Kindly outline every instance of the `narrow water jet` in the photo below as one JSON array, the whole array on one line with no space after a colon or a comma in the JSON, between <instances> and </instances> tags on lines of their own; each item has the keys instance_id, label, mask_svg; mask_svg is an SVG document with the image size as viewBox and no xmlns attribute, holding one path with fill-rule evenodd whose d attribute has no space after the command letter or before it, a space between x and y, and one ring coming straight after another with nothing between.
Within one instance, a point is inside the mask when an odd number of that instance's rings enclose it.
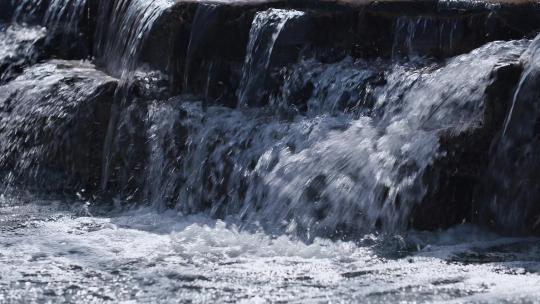
<instances>
[{"instance_id":1,"label":"narrow water jet","mask_svg":"<svg viewBox=\"0 0 540 304\"><path fill-rule=\"evenodd\" d=\"M522 57L524 68L520 79L516 86L500 137L494 145L490 163L490 167L486 177L486 193L482 198L489 202L484 209L486 213L486 221L500 229L514 233L521 233L525 231L540 231L540 207L537 202L540 197L540 188L537 184L540 180L539 169L540 135L539 137L540 106L538 102L538 88L540 84L540 40L537 36Z\"/></svg>"},{"instance_id":2,"label":"narrow water jet","mask_svg":"<svg viewBox=\"0 0 540 304\"><path fill-rule=\"evenodd\" d=\"M272 9L257 13L253 21L249 35L249 41L246 52L245 62L243 67L242 76L238 90L238 107L244 107L251 105L260 105L262 97L262 92L270 63L273 50L275 44L286 24L291 20L303 16L304 12L293 10Z\"/></svg>"},{"instance_id":3,"label":"narrow water jet","mask_svg":"<svg viewBox=\"0 0 540 304\"><path fill-rule=\"evenodd\" d=\"M187 48L185 62L184 66L183 85L185 91L189 91L189 78L192 73L192 63L196 54L196 52L200 50L201 44L205 42L205 35L207 31L215 30L218 25L218 20L217 18L219 14L218 6L210 4L200 4L197 8L191 27L190 36Z\"/></svg>"},{"instance_id":4,"label":"narrow water jet","mask_svg":"<svg viewBox=\"0 0 540 304\"><path fill-rule=\"evenodd\" d=\"M128 104L129 90L134 74L140 63L140 54L147 38L154 24L164 12L175 3L170 0L154 0L150 1L136 0L118 0L110 3L104 1L100 3L97 31L96 53L98 62L102 63L107 71L119 77L120 81L111 110L111 116L105 140L102 171L101 186L102 191L106 191L109 181L111 161L114 152L112 148L116 139L116 131L120 113Z\"/></svg>"}]
</instances>

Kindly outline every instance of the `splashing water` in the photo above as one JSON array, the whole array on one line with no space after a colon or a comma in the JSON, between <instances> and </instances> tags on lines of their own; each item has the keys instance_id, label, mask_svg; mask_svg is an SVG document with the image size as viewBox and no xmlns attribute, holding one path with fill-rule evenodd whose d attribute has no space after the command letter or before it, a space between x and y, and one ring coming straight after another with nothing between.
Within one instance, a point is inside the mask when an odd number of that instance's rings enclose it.
<instances>
[{"instance_id":1,"label":"splashing water","mask_svg":"<svg viewBox=\"0 0 540 304\"><path fill-rule=\"evenodd\" d=\"M525 49L527 42L497 42L451 60L443 66L426 68L391 64L385 74L386 83L373 88L372 116L348 114L297 116L291 120L276 119L272 109L258 110L236 110L218 107L201 108L200 104L181 100L154 103L150 108L148 141L150 158L147 190L154 204L173 204L183 214L206 211L215 216L238 214L248 222L260 222L310 238L314 236L357 235L376 228L391 231L402 230L407 226L411 209L424 197L427 186L421 181L426 170L436 158L445 156L439 145L439 132L460 132L479 126L479 118L485 109L484 95L494 68L515 61ZM356 82L356 76L351 78L349 69L340 70L330 65L327 72L313 72L314 93L329 89L337 96L348 90L349 86L329 86L329 82L346 83L346 78ZM350 60L346 59L337 66L350 66ZM309 64L316 71L323 65ZM300 73L307 77L312 74Z\"/></svg>"},{"instance_id":2,"label":"splashing water","mask_svg":"<svg viewBox=\"0 0 540 304\"><path fill-rule=\"evenodd\" d=\"M161 93L150 84L161 81L142 67L144 44L176 0L117 0L100 2L96 49L97 65L120 78L121 83L89 63L55 60L33 66L0 88L0 165L10 183L20 181L26 191L45 183L47 189L76 193L78 199L43 201L16 191L16 196L0 195L0 302L191 302L364 302L368 303L409 302L533 302L539 295L540 251L537 238L505 238L467 224L440 233L408 231L414 209L427 198L434 181L426 178L439 160L449 157L443 138L466 136L484 127L489 92L499 71L529 64L518 86L490 168L490 174L502 168L495 204L488 206L503 225L519 222L540 222L520 215L534 209L527 196L537 190L540 181L531 169L538 161L537 85L538 81L538 41L493 42L462 56L436 61L415 58L412 62L345 58L330 62L317 58L303 58L282 69L284 78L265 106L261 107L263 85L272 65L272 57L289 24L305 15L300 11L272 9L260 12L253 19L240 87L238 107L207 106L199 97L147 98ZM451 21L404 17L396 22L395 56L422 56L424 40L435 39L441 49L453 46L460 27ZM20 49L39 40L44 29L12 26L0 34L0 59L20 56ZM49 29L77 20L84 1L53 0L43 14ZM185 85L201 36L197 28L192 28L186 56ZM86 184L106 190L109 183L119 187L110 192L119 196L108 201L85 194ZM212 5L197 11L194 23L201 25L215 13ZM18 9L21 14L39 1L24 0ZM141 78L147 92L132 94ZM524 197L509 191L506 198L498 193L517 188Z\"/></svg>"},{"instance_id":3,"label":"splashing water","mask_svg":"<svg viewBox=\"0 0 540 304\"><path fill-rule=\"evenodd\" d=\"M464 226L440 233L414 233L401 237L366 236L357 243L317 239L310 245L285 236L272 237L261 231L240 231L234 220L220 221L201 216L180 217L172 213L158 213L149 208L101 216L88 216L84 202L61 202L36 200L27 205L3 196L0 208L0 245L3 249L0 259L0 301L19 303L31 301L106 302L136 301L141 303L200 302L235 302L244 303L284 301L294 303L338 301L347 302L380 303L407 301L420 303L533 302L538 296L539 273L538 239L503 238L474 227ZM391 257L396 249L407 251L406 257Z\"/></svg>"}]
</instances>

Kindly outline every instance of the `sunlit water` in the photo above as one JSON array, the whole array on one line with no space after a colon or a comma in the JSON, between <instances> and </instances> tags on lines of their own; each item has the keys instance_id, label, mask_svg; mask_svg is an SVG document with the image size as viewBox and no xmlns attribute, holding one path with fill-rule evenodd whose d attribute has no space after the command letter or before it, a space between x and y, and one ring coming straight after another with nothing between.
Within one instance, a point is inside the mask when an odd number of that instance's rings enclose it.
<instances>
[{"instance_id":1,"label":"sunlit water","mask_svg":"<svg viewBox=\"0 0 540 304\"><path fill-rule=\"evenodd\" d=\"M107 212L108 216L100 215L99 209L85 202L35 201L3 198L0 210L0 302L21 303L54 301L146 303L207 302L211 303L234 302L256 303L277 302L300 302L305 303L342 302L385 303L390 301L442 303L535 302L540 295L540 244L537 239L502 238L471 226L457 227L441 233L411 233L401 236L366 236L355 243L317 239L310 245L284 235L272 236L258 230L242 231L236 228L234 219L222 221L200 216L182 217L173 213L157 213L152 209Z\"/></svg>"}]
</instances>

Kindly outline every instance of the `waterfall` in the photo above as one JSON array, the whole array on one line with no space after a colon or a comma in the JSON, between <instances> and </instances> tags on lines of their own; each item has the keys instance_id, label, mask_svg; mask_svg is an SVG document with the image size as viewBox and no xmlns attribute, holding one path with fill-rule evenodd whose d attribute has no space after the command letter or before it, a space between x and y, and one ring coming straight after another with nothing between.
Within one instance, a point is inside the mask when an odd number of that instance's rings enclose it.
<instances>
[{"instance_id":1,"label":"waterfall","mask_svg":"<svg viewBox=\"0 0 540 304\"><path fill-rule=\"evenodd\" d=\"M459 133L477 125L477 118L484 108L484 93L490 82L491 71L508 57L523 50L524 46L508 43L492 43L469 54L454 58L444 65L429 69L409 64L394 64L382 65L385 81L372 88L371 96L374 100L369 112L325 114L318 104L308 116L298 115L289 121L276 117L272 109L232 109L213 105L204 110L201 103L180 98L151 104L147 116L147 149L149 156L145 189L148 199L160 208L173 206L183 214L206 212L218 217L237 216L249 223L256 222L311 238L317 236L351 235L377 229L392 231L406 229L411 211L425 196L429 185L422 179L429 167L444 154L439 143L439 132ZM305 63L299 73L311 81L316 96L326 96L330 102L333 96L343 96L349 90L348 81L365 85L365 78L373 73L364 62L353 63L347 58L337 64ZM298 85L309 81L299 83L295 77L288 79Z\"/></svg>"},{"instance_id":2,"label":"waterfall","mask_svg":"<svg viewBox=\"0 0 540 304\"><path fill-rule=\"evenodd\" d=\"M249 42L247 47L240 85L237 93L239 106L258 105L261 101L263 88L275 44L287 22L304 14L303 12L293 10L269 9L269 10L257 13L253 21L249 35Z\"/></svg>"},{"instance_id":3,"label":"waterfall","mask_svg":"<svg viewBox=\"0 0 540 304\"><path fill-rule=\"evenodd\" d=\"M216 20L218 13L217 5L205 4L200 4L197 8L191 27L190 36L186 54L183 81L185 90L189 90L189 77L192 71L192 62L196 53L200 46L204 41L206 31L213 29L217 26L217 20Z\"/></svg>"},{"instance_id":4,"label":"waterfall","mask_svg":"<svg viewBox=\"0 0 540 304\"><path fill-rule=\"evenodd\" d=\"M101 185L103 192L107 189L110 174L115 142L120 116L127 106L128 90L133 77L139 63L140 56L144 43L154 24L164 12L175 3L170 0L153 0L149 1L139 0L118 0L110 3L103 0L100 4L97 37L96 52L108 71L119 76L120 84L116 92L104 146Z\"/></svg>"},{"instance_id":5,"label":"waterfall","mask_svg":"<svg viewBox=\"0 0 540 304\"><path fill-rule=\"evenodd\" d=\"M12 19L12 23L23 23L34 18L41 18L38 23L46 27L50 32L54 33L58 31L73 33L79 33L79 23L84 14L86 6L86 0L52 0L48 1L42 0L23 0L16 4L15 5L15 12ZM39 13L43 11L43 17L41 13Z\"/></svg>"},{"instance_id":6,"label":"waterfall","mask_svg":"<svg viewBox=\"0 0 540 304\"><path fill-rule=\"evenodd\" d=\"M109 72L117 75L122 79L129 79L131 75L137 67L141 50L145 41L150 33L154 24L166 9L170 8L175 2L171 0L117 0L115 1L101 1L100 3L97 32L96 54Z\"/></svg>"},{"instance_id":7,"label":"waterfall","mask_svg":"<svg viewBox=\"0 0 540 304\"><path fill-rule=\"evenodd\" d=\"M532 210L536 177L526 166L533 168L537 127L535 94L537 62L534 42L521 61L527 66L516 89L505 123L492 127L505 103L489 104L498 81L513 83L507 74L520 68L518 58L529 45L529 40L492 42L463 55L448 57L475 43L459 46L469 19L444 15L383 17L388 32L394 27L395 35L377 43L359 46L361 38L373 35L351 35L351 40L335 42L330 31L320 29L327 22L336 22L347 34L372 29L354 24L375 18L361 20L340 10L326 11L283 9L210 3L187 3L170 0L102 0L98 3L92 64L78 72L78 63L58 63L47 68L65 78L56 79L45 71L24 70L38 62L58 55L41 56L33 47L42 37L44 29L29 30L29 25L10 24L0 35L0 59L11 67L2 79L22 88L47 87L42 102L56 104L64 90L74 90L74 104L93 98L80 91L96 87L105 74L115 77L114 93L100 115L100 145L91 145L99 158L97 185L104 197L146 202L160 209L173 208L182 214L205 213L214 217L238 217L246 223L258 223L266 228L297 233L305 237L348 235L376 230L399 231L408 228L419 205L427 204L437 210L449 210L452 206L439 207L448 201L435 195L455 190L453 182L475 184L487 171L486 185L493 183L524 202L522 207L503 214L511 196L495 191L485 212L505 223L515 223L525 210ZM23 23L28 14L39 16L48 31L81 31L80 23L91 10L85 0L19 1L14 18ZM484 135L481 165L469 165L468 155L477 152L471 144ZM31 112L38 92L31 96L18 92L21 113ZM363 52L369 45L384 48L377 59ZM0 91L7 118L13 97ZM89 86L84 83L94 69L103 70ZM241 46L218 53L231 40ZM21 128L33 125L31 113L21 118L26 121ZM17 143L7 145L15 160ZM37 148L27 153L46 154L45 149ZM209 95L220 99L214 104L208 102ZM463 210L472 210L467 197ZM490 152L493 157L489 169L487 157ZM13 133L6 120L5 131ZM182 96L170 96L182 89ZM247 35L236 40L238 32ZM391 47L394 58L387 58ZM487 153L494 138L493 150ZM225 19L227 25L217 29Z\"/></svg>"},{"instance_id":8,"label":"waterfall","mask_svg":"<svg viewBox=\"0 0 540 304\"><path fill-rule=\"evenodd\" d=\"M456 42L460 39L462 29L458 21L454 19L437 19L427 16L418 16L416 17L403 16L396 18L394 33L394 38L392 50L392 57L396 59L407 57L411 58L419 56L433 55L433 53L451 54L455 52L454 48L457 47Z\"/></svg>"}]
</instances>

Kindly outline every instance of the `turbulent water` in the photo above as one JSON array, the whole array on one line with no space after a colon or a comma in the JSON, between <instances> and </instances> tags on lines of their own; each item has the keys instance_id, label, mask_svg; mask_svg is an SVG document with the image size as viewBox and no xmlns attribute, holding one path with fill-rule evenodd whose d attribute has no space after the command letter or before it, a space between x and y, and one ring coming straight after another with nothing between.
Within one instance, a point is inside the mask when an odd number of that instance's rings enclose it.
<instances>
[{"instance_id":1,"label":"turbulent water","mask_svg":"<svg viewBox=\"0 0 540 304\"><path fill-rule=\"evenodd\" d=\"M106 215L94 213L93 206L82 201L72 202L34 200L30 203L4 198L0 209L1 237L0 276L0 300L4 302L138 302L142 303L227 302L259 303L272 302L314 303L337 302L387 303L392 302L440 303L535 302L539 294L540 247L537 239L504 238L471 226L461 226L442 233L410 233L402 237L365 236L356 242L333 242L319 238L309 245L286 236L271 236L261 231L240 231L234 219L222 221L199 215L184 217L171 212L157 214L155 209L139 209L121 213L110 212Z\"/></svg>"},{"instance_id":2,"label":"turbulent water","mask_svg":"<svg viewBox=\"0 0 540 304\"><path fill-rule=\"evenodd\" d=\"M318 84L307 103L307 116L299 115L291 120L275 120L271 111L232 109L212 106L203 111L200 103L178 100L156 103L149 107L149 178L151 182L147 189L152 195L154 202L173 202L177 210L186 213L202 211L210 207L210 213L218 216L238 214L247 219L267 222L273 227L282 225L284 230L302 234L307 237L365 232L375 228L394 231L406 228L410 211L427 190L421 177L434 160L440 157L438 134L442 131L458 133L478 125L478 114L487 106L482 103L491 72L496 66L517 60L528 45L527 41L505 43L497 42L451 60L445 66L428 68L396 64L390 65L386 84L373 89L371 111L382 115L369 117L362 114L367 107L364 100L356 100L357 104L343 99L343 95L354 94L354 87L375 73L372 66L349 59L327 66L312 62L302 62L286 85L290 92L306 78ZM351 108L350 113L338 114L340 109ZM333 111L336 115L320 115ZM468 77L461 77L469 69ZM291 100L285 93L284 100Z\"/></svg>"},{"instance_id":3,"label":"turbulent water","mask_svg":"<svg viewBox=\"0 0 540 304\"><path fill-rule=\"evenodd\" d=\"M328 47L320 36L299 44L297 34L329 17L308 10L277 8L250 9L234 17L234 5L224 9L217 2L180 9L180 2L169 0L125 0L103 1L61 0L11 2L13 14L0 28L0 169L3 193L0 197L0 303L101 302L144 303L229 302L254 303L281 302L444 303L531 303L540 298L540 238L504 236L535 233L540 225L538 174L539 128L538 88L540 38L489 42L466 52L459 39L467 36L467 23L459 18L423 16L396 16L391 24L393 36L385 56L373 58ZM216 40L221 26L245 33L245 44L221 57L206 48ZM213 81L231 91L234 101L213 100L210 93ZM81 41L92 42L91 50L71 53L65 59L61 50ZM153 55L168 66L152 65ZM164 40L173 50L159 51ZM183 52L176 53L178 41L184 41ZM164 19L182 26L164 26ZM437 232L418 232L420 226ZM284 53L299 57L283 60Z\"/></svg>"}]
</instances>

